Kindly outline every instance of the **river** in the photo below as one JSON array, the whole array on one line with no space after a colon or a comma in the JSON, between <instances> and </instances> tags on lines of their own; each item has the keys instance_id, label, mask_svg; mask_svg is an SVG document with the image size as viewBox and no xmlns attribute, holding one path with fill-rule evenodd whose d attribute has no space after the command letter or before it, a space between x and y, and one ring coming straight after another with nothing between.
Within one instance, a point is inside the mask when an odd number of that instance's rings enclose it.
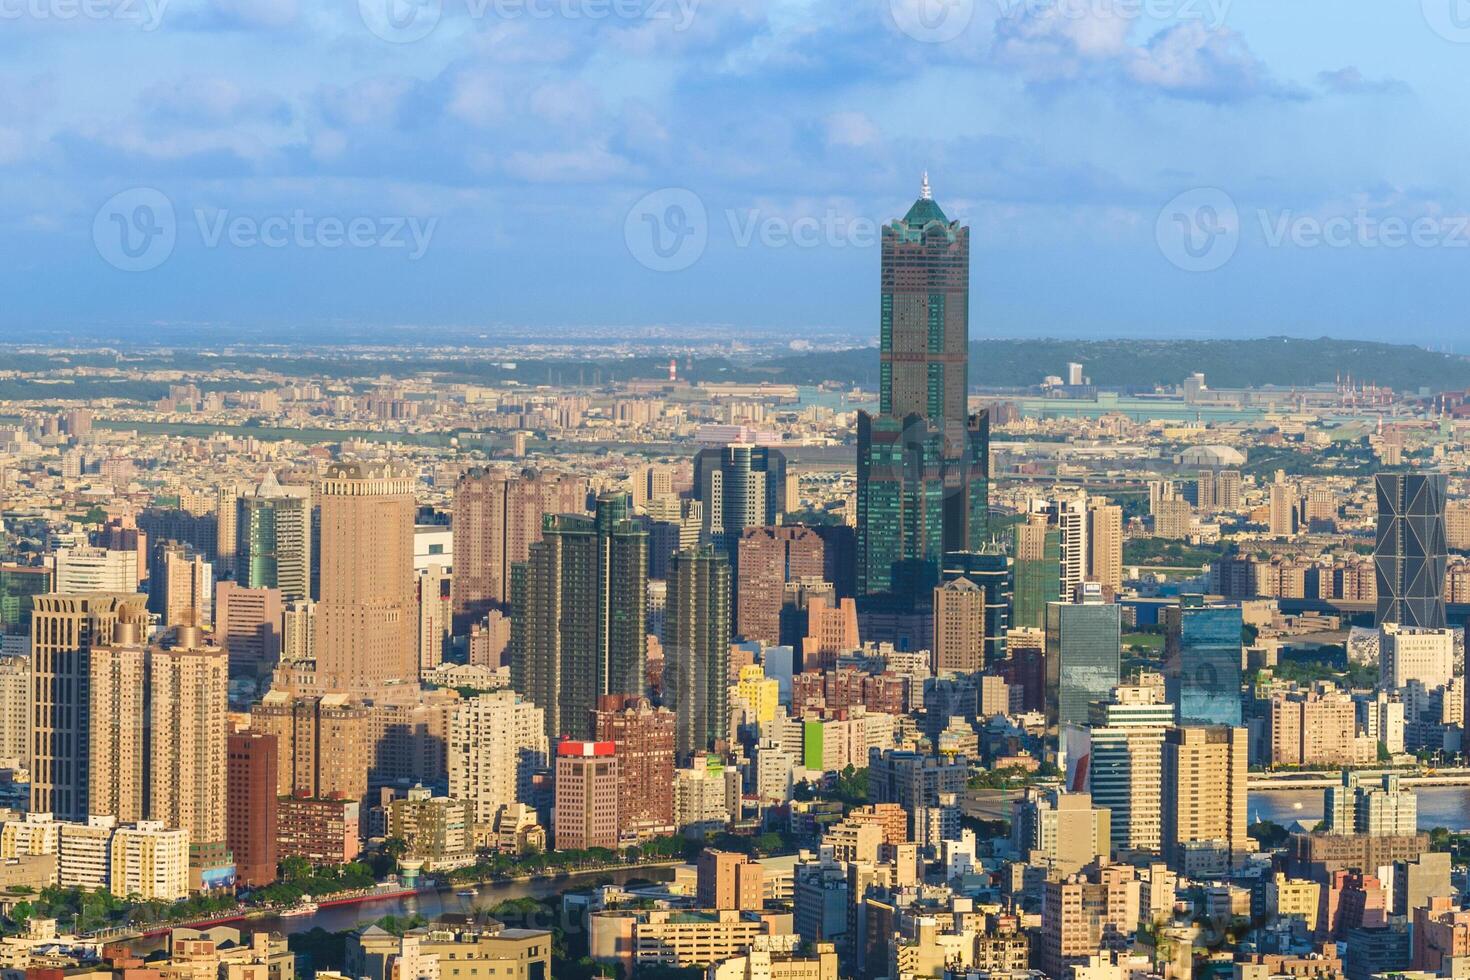
<instances>
[{"instance_id":1,"label":"river","mask_svg":"<svg viewBox=\"0 0 1470 980\"><path fill-rule=\"evenodd\" d=\"M590 887L601 880L623 883L636 879L664 882L674 879L674 867L615 869L574 874L555 878L455 886L414 895L322 908L310 915L284 917L269 915L225 924L227 928L239 929L243 935L266 931L287 935L302 933L318 928L331 932L355 930L391 915L404 917L417 915L431 922L449 914L484 917L496 906L506 901L524 898L543 898ZM165 946L166 937L128 940L136 951L144 952ZM519 921L507 924L529 928L550 928L551 922Z\"/></svg>"},{"instance_id":2,"label":"river","mask_svg":"<svg viewBox=\"0 0 1470 980\"><path fill-rule=\"evenodd\" d=\"M1249 793L1248 821L1269 820L1284 826L1298 820L1311 827L1324 816L1324 791L1319 789L1263 791ZM1415 789L1418 800L1418 827L1424 831L1441 826L1454 831L1470 830L1470 787L1454 786L1432 786Z\"/></svg>"}]
</instances>

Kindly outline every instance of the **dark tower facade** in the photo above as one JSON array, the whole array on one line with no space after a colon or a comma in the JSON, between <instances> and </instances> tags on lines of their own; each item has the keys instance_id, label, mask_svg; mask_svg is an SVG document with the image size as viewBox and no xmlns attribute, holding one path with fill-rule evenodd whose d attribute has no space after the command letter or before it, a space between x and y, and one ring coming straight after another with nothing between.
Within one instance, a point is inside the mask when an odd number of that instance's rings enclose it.
<instances>
[{"instance_id":1,"label":"dark tower facade","mask_svg":"<svg viewBox=\"0 0 1470 980\"><path fill-rule=\"evenodd\" d=\"M926 176L920 198L903 218L884 227L882 234L880 327L880 414L858 414L858 591L862 594L892 592L925 596L938 580L944 552L978 551L987 539L989 419L985 411L972 415L967 412L969 249L969 229L949 220L933 200Z\"/></svg>"},{"instance_id":2,"label":"dark tower facade","mask_svg":"<svg viewBox=\"0 0 1470 980\"><path fill-rule=\"evenodd\" d=\"M729 683L731 627L730 618L731 575L727 558L712 546L707 545L682 551L673 557L668 582L668 602L665 625L665 654L664 701L675 713L675 751L682 762L726 737L728 726L727 692Z\"/></svg>"},{"instance_id":3,"label":"dark tower facade","mask_svg":"<svg viewBox=\"0 0 1470 980\"><path fill-rule=\"evenodd\" d=\"M1374 561L1377 590L1376 624L1394 623L1410 627L1441 629L1447 627L1444 591L1448 551L1445 516L1447 477L1441 473L1381 473L1375 478L1377 502L1377 533Z\"/></svg>"},{"instance_id":4,"label":"dark tower facade","mask_svg":"<svg viewBox=\"0 0 1470 980\"><path fill-rule=\"evenodd\" d=\"M647 534L628 518L630 505L626 494L606 494L598 498L595 517L565 514L544 516L540 541L530 544L528 561L511 566L512 624L511 647L511 681L513 689L544 709L548 737L592 738L592 711L603 694L643 694L646 667Z\"/></svg>"}]
</instances>

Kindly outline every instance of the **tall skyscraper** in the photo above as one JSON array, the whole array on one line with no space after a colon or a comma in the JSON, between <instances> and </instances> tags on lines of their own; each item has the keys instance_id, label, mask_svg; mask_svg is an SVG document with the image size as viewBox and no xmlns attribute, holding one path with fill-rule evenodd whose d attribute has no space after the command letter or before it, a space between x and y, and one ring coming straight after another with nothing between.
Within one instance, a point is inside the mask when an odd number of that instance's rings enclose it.
<instances>
[{"instance_id":1,"label":"tall skyscraper","mask_svg":"<svg viewBox=\"0 0 1470 980\"><path fill-rule=\"evenodd\" d=\"M177 627L160 643L145 646L139 621L125 620L116 623L110 643L90 649L86 715L91 721L80 751L88 772L88 814L113 817L122 822L152 819L189 832L191 863L196 870L226 867L226 757L228 701L228 657L223 650L206 642L203 632L192 626Z\"/></svg>"},{"instance_id":2,"label":"tall skyscraper","mask_svg":"<svg viewBox=\"0 0 1470 980\"><path fill-rule=\"evenodd\" d=\"M416 682L418 674L417 607L414 567L415 478L410 472L388 465L341 463L331 465L320 485L321 541L321 600L316 607L314 650L318 674L324 690L374 692L389 684Z\"/></svg>"},{"instance_id":3,"label":"tall skyscraper","mask_svg":"<svg viewBox=\"0 0 1470 980\"><path fill-rule=\"evenodd\" d=\"M969 229L949 220L933 199L926 176L920 196L903 219L892 222L882 230L880 333L880 414L858 413L857 588L861 594L902 591L914 598L925 597L937 582L944 552L978 550L986 539L988 524L988 413L968 414L968 341Z\"/></svg>"},{"instance_id":4,"label":"tall skyscraper","mask_svg":"<svg viewBox=\"0 0 1470 980\"><path fill-rule=\"evenodd\" d=\"M228 656L223 650L206 642L204 635L194 627L180 627L162 644L148 650L147 718L148 726L148 817L189 831L191 866L196 869L220 868L226 864L226 828L228 708Z\"/></svg>"},{"instance_id":5,"label":"tall skyscraper","mask_svg":"<svg viewBox=\"0 0 1470 980\"><path fill-rule=\"evenodd\" d=\"M1178 707L1180 723L1186 725L1224 725L1233 727L1242 724L1242 609L1238 606L1198 606L1172 606L1164 608L1165 642L1165 681L1168 700Z\"/></svg>"},{"instance_id":6,"label":"tall skyscraper","mask_svg":"<svg viewBox=\"0 0 1470 980\"><path fill-rule=\"evenodd\" d=\"M704 534L706 539L725 553L734 567L741 538L747 529L778 524L786 508L786 462L784 454L778 449L748 444L734 444L719 448L708 448L699 451L694 460L694 497L703 504Z\"/></svg>"},{"instance_id":7,"label":"tall skyscraper","mask_svg":"<svg viewBox=\"0 0 1470 980\"><path fill-rule=\"evenodd\" d=\"M1108 700L1120 679L1120 607L1114 603L1102 603L1099 599L1077 603L1055 602L1046 607L1046 629L1047 714L1049 722L1059 730L1068 725L1084 725L1088 722L1090 702Z\"/></svg>"},{"instance_id":8,"label":"tall skyscraper","mask_svg":"<svg viewBox=\"0 0 1470 980\"><path fill-rule=\"evenodd\" d=\"M415 578L418 603L417 633L419 666L421 671L433 669L443 661L450 636L452 576L442 565L432 564L426 569L417 570Z\"/></svg>"},{"instance_id":9,"label":"tall skyscraper","mask_svg":"<svg viewBox=\"0 0 1470 980\"><path fill-rule=\"evenodd\" d=\"M1044 515L1033 514L1023 523L1016 525L1013 573L1014 585L1014 598L1011 624L1012 628L1045 629L1047 604L1061 600L1061 548L1059 531L1048 524Z\"/></svg>"},{"instance_id":10,"label":"tall skyscraper","mask_svg":"<svg viewBox=\"0 0 1470 980\"><path fill-rule=\"evenodd\" d=\"M1380 473L1375 480L1377 503L1377 533L1374 561L1377 590L1377 625L1391 624L1440 630L1447 626L1444 592L1448 550L1445 519L1447 478L1443 473L1419 472L1415 473Z\"/></svg>"},{"instance_id":11,"label":"tall skyscraper","mask_svg":"<svg viewBox=\"0 0 1470 980\"><path fill-rule=\"evenodd\" d=\"M787 581L823 579L825 565L825 550L823 540L813 529L799 525L747 528L739 546L736 608L737 612L736 629L744 639L774 644L780 642L780 618Z\"/></svg>"},{"instance_id":12,"label":"tall skyscraper","mask_svg":"<svg viewBox=\"0 0 1470 980\"><path fill-rule=\"evenodd\" d=\"M1162 782L1162 754L1165 735L1176 724L1176 711L1156 686L1123 686L1116 689L1113 696L1107 703L1094 703L1089 710L1089 727L1086 733L1087 762L1083 787L1089 789L1095 804L1110 810L1112 844L1122 850L1159 852L1161 828L1160 789ZM1068 771L1074 771L1069 756Z\"/></svg>"},{"instance_id":13,"label":"tall skyscraper","mask_svg":"<svg viewBox=\"0 0 1470 980\"><path fill-rule=\"evenodd\" d=\"M452 519L454 560L453 597L454 634L463 635L493 609L503 609L510 601L511 565L528 560L530 545L540 539L545 514L583 514L587 506L587 485L582 479L528 469L519 471L475 468L460 478L455 488Z\"/></svg>"},{"instance_id":14,"label":"tall skyscraper","mask_svg":"<svg viewBox=\"0 0 1470 980\"><path fill-rule=\"evenodd\" d=\"M985 622L985 592L967 578L960 577L944 583L934 589L933 604L934 634L932 648L937 672L976 673L984 668Z\"/></svg>"},{"instance_id":15,"label":"tall skyscraper","mask_svg":"<svg viewBox=\"0 0 1470 980\"><path fill-rule=\"evenodd\" d=\"M218 583L215 598L215 636L228 655L232 672L241 675L264 676L272 671L281 658L283 639L282 635L284 611L280 591L269 588L246 588L227 580Z\"/></svg>"},{"instance_id":16,"label":"tall skyscraper","mask_svg":"<svg viewBox=\"0 0 1470 980\"><path fill-rule=\"evenodd\" d=\"M119 622L146 622L146 599L143 595L95 593L87 595L46 595L33 597L32 632L33 722L32 729L31 812L50 812L59 820L85 821L92 813L89 797L90 763L88 741L92 726L90 714L91 653L94 648L111 644Z\"/></svg>"},{"instance_id":17,"label":"tall skyscraper","mask_svg":"<svg viewBox=\"0 0 1470 980\"><path fill-rule=\"evenodd\" d=\"M1085 494L1076 497L1051 500L1033 505L1045 513L1050 524L1057 529L1060 552L1060 591L1063 601L1071 601L1081 583L1089 577L1088 501Z\"/></svg>"},{"instance_id":18,"label":"tall skyscraper","mask_svg":"<svg viewBox=\"0 0 1470 980\"><path fill-rule=\"evenodd\" d=\"M618 762L613 742L567 741L559 742L555 764L553 826L555 847L559 850L583 850L595 847L617 848L620 832L618 808L619 796Z\"/></svg>"},{"instance_id":19,"label":"tall skyscraper","mask_svg":"<svg viewBox=\"0 0 1470 980\"><path fill-rule=\"evenodd\" d=\"M1161 836L1165 858L1174 870L1196 877L1223 874L1246 853L1248 752L1247 730L1243 728L1190 726L1171 729L1166 735L1162 754L1163 772Z\"/></svg>"},{"instance_id":20,"label":"tall skyscraper","mask_svg":"<svg viewBox=\"0 0 1470 980\"><path fill-rule=\"evenodd\" d=\"M665 701L676 713L676 751L681 762L706 749L716 740L725 738L728 728L727 707L731 632L730 625L730 573L727 559L711 545L674 555L668 586L668 596L664 635L665 666L664 683Z\"/></svg>"},{"instance_id":21,"label":"tall skyscraper","mask_svg":"<svg viewBox=\"0 0 1470 980\"><path fill-rule=\"evenodd\" d=\"M161 575L150 582L150 597L157 596L160 601L156 609L161 615L163 627L186 626L210 627L214 621L214 588L215 580L213 566L188 546L168 543L159 563Z\"/></svg>"},{"instance_id":22,"label":"tall skyscraper","mask_svg":"<svg viewBox=\"0 0 1470 980\"><path fill-rule=\"evenodd\" d=\"M268 472L261 482L248 493L238 498L235 521L235 562L238 582L246 588L271 588L279 590L284 601L298 601L310 598L312 559L312 507L309 487L281 486L273 472Z\"/></svg>"},{"instance_id":23,"label":"tall skyscraper","mask_svg":"<svg viewBox=\"0 0 1470 980\"><path fill-rule=\"evenodd\" d=\"M278 797L276 792L278 743L275 736L258 732L244 731L229 735L227 746L226 842L234 859L238 882L249 887L263 887L277 878Z\"/></svg>"},{"instance_id":24,"label":"tall skyscraper","mask_svg":"<svg viewBox=\"0 0 1470 980\"><path fill-rule=\"evenodd\" d=\"M1087 551L1088 561L1087 578L1115 591L1121 590L1123 583L1123 534L1122 507L1094 497L1087 502Z\"/></svg>"},{"instance_id":25,"label":"tall skyscraper","mask_svg":"<svg viewBox=\"0 0 1470 980\"><path fill-rule=\"evenodd\" d=\"M591 712L601 694L644 692L647 646L647 535L631 518L628 494L616 493L599 496L596 516L546 515L540 540L531 544L527 561L512 566L511 686L544 710L547 736L589 737Z\"/></svg>"},{"instance_id":26,"label":"tall skyscraper","mask_svg":"<svg viewBox=\"0 0 1470 980\"><path fill-rule=\"evenodd\" d=\"M1005 658L1007 632L1010 628L1014 597L1014 581L1012 560L998 542L990 542L980 552L961 552L945 554L943 580L949 581L959 578L966 578L981 588L984 594L984 664L996 663Z\"/></svg>"}]
</instances>

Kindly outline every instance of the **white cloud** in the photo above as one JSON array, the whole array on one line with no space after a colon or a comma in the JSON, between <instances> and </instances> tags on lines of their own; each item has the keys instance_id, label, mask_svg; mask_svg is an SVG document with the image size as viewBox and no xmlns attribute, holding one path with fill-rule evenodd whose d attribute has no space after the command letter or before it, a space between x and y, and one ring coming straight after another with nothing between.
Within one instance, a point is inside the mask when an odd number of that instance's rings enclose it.
<instances>
[{"instance_id":1,"label":"white cloud","mask_svg":"<svg viewBox=\"0 0 1470 980\"><path fill-rule=\"evenodd\" d=\"M859 148L874 145L880 140L881 134L876 124L865 113L858 111L840 111L828 115L825 121L826 139L829 146Z\"/></svg>"}]
</instances>

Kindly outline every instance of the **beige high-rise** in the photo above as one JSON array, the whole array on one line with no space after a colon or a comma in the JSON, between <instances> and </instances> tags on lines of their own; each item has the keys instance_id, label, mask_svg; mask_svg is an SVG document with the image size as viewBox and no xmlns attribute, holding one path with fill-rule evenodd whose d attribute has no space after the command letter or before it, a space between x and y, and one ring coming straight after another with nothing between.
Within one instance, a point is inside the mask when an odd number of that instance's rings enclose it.
<instances>
[{"instance_id":1,"label":"beige high-rise","mask_svg":"<svg viewBox=\"0 0 1470 980\"><path fill-rule=\"evenodd\" d=\"M1123 534L1122 507L1096 499L1090 499L1088 503L1087 522L1089 539L1087 552L1089 564L1088 577L1106 587L1121 591L1123 580Z\"/></svg>"},{"instance_id":2,"label":"beige high-rise","mask_svg":"<svg viewBox=\"0 0 1470 980\"><path fill-rule=\"evenodd\" d=\"M32 624L32 661L33 695L31 811L51 813L63 820L84 821L92 812L88 801L90 765L87 718L90 681L90 655L94 648L111 644L119 621L143 623L146 619L145 596L125 593L93 593L82 595L53 594L34 597Z\"/></svg>"},{"instance_id":3,"label":"beige high-rise","mask_svg":"<svg viewBox=\"0 0 1470 980\"><path fill-rule=\"evenodd\" d=\"M454 628L457 635L464 635L472 623L481 621L490 610L505 606L510 600L510 565L528 560L530 544L541 539L542 515L586 512L587 490L586 480L554 474L539 474L535 470L473 469L460 479L455 488L452 523L454 556L453 601Z\"/></svg>"},{"instance_id":4,"label":"beige high-rise","mask_svg":"<svg viewBox=\"0 0 1470 980\"><path fill-rule=\"evenodd\" d=\"M1167 860L1175 870L1192 875L1220 874L1240 859L1247 849L1247 804L1248 742L1246 729L1221 726L1186 726L1168 731L1163 748L1162 842Z\"/></svg>"},{"instance_id":5,"label":"beige high-rise","mask_svg":"<svg viewBox=\"0 0 1470 980\"><path fill-rule=\"evenodd\" d=\"M974 673L984 669L985 613L985 592L968 579L960 578L936 587L933 593L934 651L936 671Z\"/></svg>"},{"instance_id":6,"label":"beige high-rise","mask_svg":"<svg viewBox=\"0 0 1470 980\"><path fill-rule=\"evenodd\" d=\"M14 760L23 768L28 766L31 751L30 736L32 721L31 667L29 658L24 656L0 657L0 759Z\"/></svg>"},{"instance_id":7,"label":"beige high-rise","mask_svg":"<svg viewBox=\"0 0 1470 980\"><path fill-rule=\"evenodd\" d=\"M228 732L228 657L224 650L207 642L199 630L183 626L174 632L168 645L151 647L148 652L149 787L148 818L188 831L192 851L211 846L221 849L226 839L227 746Z\"/></svg>"},{"instance_id":8,"label":"beige high-rise","mask_svg":"<svg viewBox=\"0 0 1470 980\"><path fill-rule=\"evenodd\" d=\"M112 816L127 824L146 818L145 760L147 751L145 737L147 651L138 638L138 629L132 624L121 625L112 645L93 649L90 660L90 730L88 734L88 758L106 762L89 768L89 815Z\"/></svg>"},{"instance_id":9,"label":"beige high-rise","mask_svg":"<svg viewBox=\"0 0 1470 980\"><path fill-rule=\"evenodd\" d=\"M276 736L278 769L277 790L282 797L297 794L311 798L326 798L337 795L350 800L359 800L366 795L371 757L367 707L342 695L320 697L293 697L281 691L270 691L251 711L251 729Z\"/></svg>"},{"instance_id":10,"label":"beige high-rise","mask_svg":"<svg viewBox=\"0 0 1470 980\"><path fill-rule=\"evenodd\" d=\"M320 599L316 609L316 635L313 647L322 689L339 692L379 692L388 684L416 682L418 661L416 588L413 560L415 480L411 474L392 465L332 464L320 485L321 536Z\"/></svg>"}]
</instances>

